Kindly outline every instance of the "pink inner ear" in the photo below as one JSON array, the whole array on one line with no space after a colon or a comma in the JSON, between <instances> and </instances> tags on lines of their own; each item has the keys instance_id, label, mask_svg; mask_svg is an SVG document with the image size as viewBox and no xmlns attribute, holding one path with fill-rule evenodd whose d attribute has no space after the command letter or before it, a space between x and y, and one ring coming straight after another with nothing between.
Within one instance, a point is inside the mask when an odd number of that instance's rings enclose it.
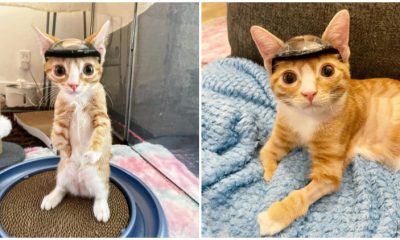
<instances>
[{"instance_id":1,"label":"pink inner ear","mask_svg":"<svg viewBox=\"0 0 400 240\"><path fill-rule=\"evenodd\" d=\"M333 45L337 49L338 49L344 61L348 61L350 55L350 51L348 43L349 41L349 29L350 23L349 14L347 10L342 10L335 15L327 27L325 31L322 36L322 40L326 41Z\"/></svg>"},{"instance_id":2,"label":"pink inner ear","mask_svg":"<svg viewBox=\"0 0 400 240\"><path fill-rule=\"evenodd\" d=\"M99 52L101 55L101 62L103 63L105 60L105 52L106 50L104 44L100 45L102 46L96 46L96 48Z\"/></svg>"},{"instance_id":3,"label":"pink inner ear","mask_svg":"<svg viewBox=\"0 0 400 240\"><path fill-rule=\"evenodd\" d=\"M108 20L102 27L95 37L92 40L92 42L95 48L100 52L102 60L100 61L104 62L104 61L106 50L105 42L108 34L108 30L110 25L110 23Z\"/></svg>"},{"instance_id":4,"label":"pink inner ear","mask_svg":"<svg viewBox=\"0 0 400 240\"><path fill-rule=\"evenodd\" d=\"M101 46L96 49L102 54L104 54L105 50L105 49L104 45Z\"/></svg>"},{"instance_id":5,"label":"pink inner ear","mask_svg":"<svg viewBox=\"0 0 400 240\"><path fill-rule=\"evenodd\" d=\"M36 33L41 46L40 51L41 55L44 56L44 54L55 42L55 40L50 38L44 33L43 33L37 28L33 26L32 26Z\"/></svg>"},{"instance_id":6,"label":"pink inner ear","mask_svg":"<svg viewBox=\"0 0 400 240\"><path fill-rule=\"evenodd\" d=\"M42 42L41 40L41 49L40 51L42 56L44 56L45 52L52 46L54 42L50 42L50 41L43 40Z\"/></svg>"},{"instance_id":7,"label":"pink inner ear","mask_svg":"<svg viewBox=\"0 0 400 240\"><path fill-rule=\"evenodd\" d=\"M262 28L257 26L253 26L251 29L251 34L253 39L256 44L259 51L264 61L264 65L271 74L272 68L272 59L279 51L284 45L284 43L278 38L266 30Z\"/></svg>"},{"instance_id":8,"label":"pink inner ear","mask_svg":"<svg viewBox=\"0 0 400 240\"><path fill-rule=\"evenodd\" d=\"M49 46L47 47L42 47L41 50L41 55L44 56L45 52L51 47Z\"/></svg>"}]
</instances>

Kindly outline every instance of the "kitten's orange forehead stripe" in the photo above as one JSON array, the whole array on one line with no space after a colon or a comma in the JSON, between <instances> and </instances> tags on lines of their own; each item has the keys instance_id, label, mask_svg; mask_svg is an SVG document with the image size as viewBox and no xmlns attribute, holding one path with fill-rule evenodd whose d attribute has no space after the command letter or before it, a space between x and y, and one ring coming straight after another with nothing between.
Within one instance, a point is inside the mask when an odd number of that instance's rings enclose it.
<instances>
[{"instance_id":1,"label":"kitten's orange forehead stripe","mask_svg":"<svg viewBox=\"0 0 400 240\"><path fill-rule=\"evenodd\" d=\"M83 41L79 39L71 38L67 39L64 39L62 43L62 46L66 48L67 48L71 46L82 45L83 43Z\"/></svg>"}]
</instances>

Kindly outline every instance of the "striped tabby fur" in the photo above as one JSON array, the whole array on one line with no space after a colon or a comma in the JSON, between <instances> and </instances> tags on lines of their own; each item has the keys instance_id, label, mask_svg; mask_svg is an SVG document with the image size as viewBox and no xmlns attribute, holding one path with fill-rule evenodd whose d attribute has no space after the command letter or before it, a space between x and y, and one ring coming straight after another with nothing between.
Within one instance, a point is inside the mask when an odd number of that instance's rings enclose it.
<instances>
[{"instance_id":1,"label":"striped tabby fur","mask_svg":"<svg viewBox=\"0 0 400 240\"><path fill-rule=\"evenodd\" d=\"M92 44L101 54L102 63L93 57L71 58L61 58L49 57L45 63L45 71L49 79L58 86L60 90L56 99L54 113L54 120L51 135L52 144L55 149L60 151L60 161L58 165L56 186L54 190L42 199L41 209L50 210L59 204L67 193L79 196L94 198L94 205L93 209L94 215L98 221L107 222L110 217L110 211L108 205L109 184L111 149L112 142L110 121L107 111L105 90L100 82L103 70L103 63L105 55L105 41L110 23L106 21L100 31L89 37L85 41ZM36 29L42 47L40 52L44 54L49 47L59 40ZM80 41L76 39L66 39L65 44L72 44ZM89 65L93 71L84 70ZM59 72L60 67L65 70Z\"/></svg>"}]
</instances>

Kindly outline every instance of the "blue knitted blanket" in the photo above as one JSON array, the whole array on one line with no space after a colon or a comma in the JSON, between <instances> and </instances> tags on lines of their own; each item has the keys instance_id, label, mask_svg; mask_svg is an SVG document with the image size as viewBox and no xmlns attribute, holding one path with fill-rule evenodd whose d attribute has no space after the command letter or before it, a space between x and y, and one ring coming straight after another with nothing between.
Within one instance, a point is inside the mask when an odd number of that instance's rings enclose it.
<instances>
[{"instance_id":1,"label":"blue knitted blanket","mask_svg":"<svg viewBox=\"0 0 400 240\"><path fill-rule=\"evenodd\" d=\"M248 60L242 59L223 59L207 65L202 72L202 220L202 232L204 237L259 237L259 230L256 220L257 214L267 208L272 202L283 199L291 191L307 185L310 162L307 151L303 149L297 149L293 151L281 161L271 183L264 182L258 156L259 149L268 138L271 131L275 115L275 106L267 75L262 67ZM357 155L345 171L341 188L336 192L321 199L311 206L307 215L298 219L286 229L275 236L284 237L399 237L400 209L400 175L377 163L365 160Z\"/></svg>"}]
</instances>

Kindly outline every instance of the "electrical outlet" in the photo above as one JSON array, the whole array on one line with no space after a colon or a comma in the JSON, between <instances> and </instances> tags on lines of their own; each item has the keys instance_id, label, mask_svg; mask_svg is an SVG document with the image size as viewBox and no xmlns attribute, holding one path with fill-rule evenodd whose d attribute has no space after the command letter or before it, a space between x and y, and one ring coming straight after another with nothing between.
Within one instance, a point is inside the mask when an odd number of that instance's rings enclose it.
<instances>
[{"instance_id":1,"label":"electrical outlet","mask_svg":"<svg viewBox=\"0 0 400 240\"><path fill-rule=\"evenodd\" d=\"M30 67L31 55L31 51L29 50L19 50L19 68L24 70L28 70Z\"/></svg>"}]
</instances>

